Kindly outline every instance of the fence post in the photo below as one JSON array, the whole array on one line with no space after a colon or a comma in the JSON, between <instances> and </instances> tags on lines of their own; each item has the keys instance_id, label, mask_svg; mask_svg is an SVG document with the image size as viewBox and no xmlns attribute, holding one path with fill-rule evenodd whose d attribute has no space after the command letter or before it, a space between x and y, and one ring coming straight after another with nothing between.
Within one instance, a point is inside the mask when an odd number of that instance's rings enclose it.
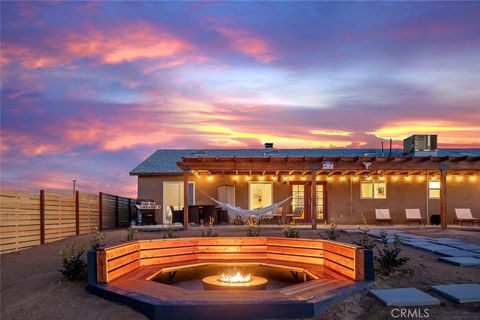
<instances>
[{"instance_id":1,"label":"fence post","mask_svg":"<svg viewBox=\"0 0 480 320\"><path fill-rule=\"evenodd\" d=\"M132 218L131 217L131 200L132 199L128 198L128 225L130 226Z\"/></svg>"},{"instance_id":2,"label":"fence post","mask_svg":"<svg viewBox=\"0 0 480 320\"><path fill-rule=\"evenodd\" d=\"M75 205L76 223L76 235L78 236L80 233L80 216L79 199L79 191L76 191L75 194Z\"/></svg>"},{"instance_id":3,"label":"fence post","mask_svg":"<svg viewBox=\"0 0 480 320\"><path fill-rule=\"evenodd\" d=\"M43 244L45 243L45 194L44 190L40 190L40 243Z\"/></svg>"},{"instance_id":4,"label":"fence post","mask_svg":"<svg viewBox=\"0 0 480 320\"><path fill-rule=\"evenodd\" d=\"M119 198L117 194L115 197L115 205L116 221L116 228L119 228Z\"/></svg>"},{"instance_id":5,"label":"fence post","mask_svg":"<svg viewBox=\"0 0 480 320\"><path fill-rule=\"evenodd\" d=\"M102 217L103 213L102 210L103 212L102 203L102 197L103 193L101 192L99 192L99 225L98 227L99 231L102 230Z\"/></svg>"}]
</instances>

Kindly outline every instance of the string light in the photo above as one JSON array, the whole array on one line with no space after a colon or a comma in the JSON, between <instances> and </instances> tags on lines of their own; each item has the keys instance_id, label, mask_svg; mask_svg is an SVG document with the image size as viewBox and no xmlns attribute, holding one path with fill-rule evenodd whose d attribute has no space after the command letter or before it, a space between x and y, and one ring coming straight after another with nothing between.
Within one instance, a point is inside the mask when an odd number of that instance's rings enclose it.
<instances>
[{"instance_id":1,"label":"string light","mask_svg":"<svg viewBox=\"0 0 480 320\"><path fill-rule=\"evenodd\" d=\"M419 181L423 181L424 179L423 175L419 175L417 179Z\"/></svg>"},{"instance_id":2,"label":"string light","mask_svg":"<svg viewBox=\"0 0 480 320\"><path fill-rule=\"evenodd\" d=\"M304 177L303 175L301 178L302 181L305 181L306 179L305 175Z\"/></svg>"},{"instance_id":3,"label":"string light","mask_svg":"<svg viewBox=\"0 0 480 320\"><path fill-rule=\"evenodd\" d=\"M397 181L398 179L398 177L396 176L392 176L392 181Z\"/></svg>"},{"instance_id":4,"label":"string light","mask_svg":"<svg viewBox=\"0 0 480 320\"><path fill-rule=\"evenodd\" d=\"M469 178L470 181L472 182L476 181L477 177L475 175L471 175Z\"/></svg>"},{"instance_id":5,"label":"string light","mask_svg":"<svg viewBox=\"0 0 480 320\"><path fill-rule=\"evenodd\" d=\"M457 175L456 177L456 181L463 181L463 176L461 175Z\"/></svg>"},{"instance_id":6,"label":"string light","mask_svg":"<svg viewBox=\"0 0 480 320\"><path fill-rule=\"evenodd\" d=\"M210 175L207 177L208 181L212 181L213 180L213 176L211 175Z\"/></svg>"},{"instance_id":7,"label":"string light","mask_svg":"<svg viewBox=\"0 0 480 320\"><path fill-rule=\"evenodd\" d=\"M262 175L263 176L259 176L259 180L263 181L264 180L264 176Z\"/></svg>"},{"instance_id":8,"label":"string light","mask_svg":"<svg viewBox=\"0 0 480 320\"><path fill-rule=\"evenodd\" d=\"M237 176L239 175L235 175L234 177L233 175L233 180L236 181L237 181L239 177Z\"/></svg>"},{"instance_id":9,"label":"string light","mask_svg":"<svg viewBox=\"0 0 480 320\"><path fill-rule=\"evenodd\" d=\"M340 179L341 181L345 181L346 179L343 175Z\"/></svg>"},{"instance_id":10,"label":"string light","mask_svg":"<svg viewBox=\"0 0 480 320\"><path fill-rule=\"evenodd\" d=\"M411 181L411 177L407 175L405 178L406 181L409 182Z\"/></svg>"},{"instance_id":11,"label":"string light","mask_svg":"<svg viewBox=\"0 0 480 320\"><path fill-rule=\"evenodd\" d=\"M248 181L252 178L249 176L250 175L246 176L246 180Z\"/></svg>"},{"instance_id":12,"label":"string light","mask_svg":"<svg viewBox=\"0 0 480 320\"><path fill-rule=\"evenodd\" d=\"M358 177L357 176L353 176L353 181L358 181Z\"/></svg>"}]
</instances>

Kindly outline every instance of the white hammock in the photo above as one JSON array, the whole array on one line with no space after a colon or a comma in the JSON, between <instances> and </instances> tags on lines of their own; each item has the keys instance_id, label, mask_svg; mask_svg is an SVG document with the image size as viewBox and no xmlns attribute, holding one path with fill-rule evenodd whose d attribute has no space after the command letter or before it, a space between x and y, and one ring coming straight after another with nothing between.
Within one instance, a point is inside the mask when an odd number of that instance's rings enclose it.
<instances>
[{"instance_id":1,"label":"white hammock","mask_svg":"<svg viewBox=\"0 0 480 320\"><path fill-rule=\"evenodd\" d=\"M293 197L291 196L281 201L265 207L257 209L249 210L243 209L239 207L234 206L230 204L221 202L205 194L208 197L217 204L228 212L230 223L238 216L245 220L251 217L256 217L258 218L262 216L267 216L272 215L272 212L283 205Z\"/></svg>"}]
</instances>

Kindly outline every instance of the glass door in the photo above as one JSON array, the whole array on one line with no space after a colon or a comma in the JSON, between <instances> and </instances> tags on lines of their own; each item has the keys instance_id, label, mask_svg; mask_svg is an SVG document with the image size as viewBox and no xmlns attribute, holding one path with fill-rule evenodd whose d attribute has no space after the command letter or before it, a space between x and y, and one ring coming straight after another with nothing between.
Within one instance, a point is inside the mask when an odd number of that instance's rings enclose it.
<instances>
[{"instance_id":1,"label":"glass door","mask_svg":"<svg viewBox=\"0 0 480 320\"><path fill-rule=\"evenodd\" d=\"M291 193L292 198L291 205L291 213L293 213L295 221L301 223L311 223L311 182L291 182ZM317 215L316 219L318 223L326 219L326 182L317 182L316 187L316 207Z\"/></svg>"}]
</instances>

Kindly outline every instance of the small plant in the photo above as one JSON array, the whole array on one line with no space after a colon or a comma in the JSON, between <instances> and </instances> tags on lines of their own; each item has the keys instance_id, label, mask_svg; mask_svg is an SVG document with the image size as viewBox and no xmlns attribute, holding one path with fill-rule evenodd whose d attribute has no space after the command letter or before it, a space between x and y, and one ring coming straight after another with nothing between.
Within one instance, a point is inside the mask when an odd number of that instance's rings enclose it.
<instances>
[{"instance_id":1,"label":"small plant","mask_svg":"<svg viewBox=\"0 0 480 320\"><path fill-rule=\"evenodd\" d=\"M258 227L258 224L256 220L252 217L251 217L247 219L247 223L248 227L247 232L247 237L256 237L260 235L260 233L257 227Z\"/></svg>"},{"instance_id":2,"label":"small plant","mask_svg":"<svg viewBox=\"0 0 480 320\"><path fill-rule=\"evenodd\" d=\"M359 229L361 234L359 239L356 241L354 241L354 243L365 248L366 249L373 249L377 244L368 234L369 230L368 225L364 216L362 216L363 220L363 225L359 226L358 229Z\"/></svg>"},{"instance_id":3,"label":"small plant","mask_svg":"<svg viewBox=\"0 0 480 320\"><path fill-rule=\"evenodd\" d=\"M209 220L209 227L207 230L207 232L205 232L203 225L202 228L202 237L216 237L219 235L213 231L213 228L215 220L213 217L210 217Z\"/></svg>"},{"instance_id":4,"label":"small plant","mask_svg":"<svg viewBox=\"0 0 480 320\"><path fill-rule=\"evenodd\" d=\"M100 232L97 226L95 226L93 236L90 242L91 249L95 250L100 247L104 245L103 240L104 242L105 236L105 234Z\"/></svg>"},{"instance_id":5,"label":"small plant","mask_svg":"<svg viewBox=\"0 0 480 320\"><path fill-rule=\"evenodd\" d=\"M329 227L326 232L329 240L336 240L338 237L337 225L334 219L332 219L332 221L329 226Z\"/></svg>"},{"instance_id":6,"label":"small plant","mask_svg":"<svg viewBox=\"0 0 480 320\"><path fill-rule=\"evenodd\" d=\"M137 230L130 226L127 230L126 242L127 241L132 241L137 240Z\"/></svg>"},{"instance_id":7,"label":"small plant","mask_svg":"<svg viewBox=\"0 0 480 320\"><path fill-rule=\"evenodd\" d=\"M410 258L404 257L399 257L401 250L401 246L402 242L399 237L398 234L394 233L393 243L389 244L387 234L384 230L380 234L381 240L383 245L382 249L377 248L378 256L374 258L379 264L380 269L383 273L388 274L396 268L406 263Z\"/></svg>"},{"instance_id":8,"label":"small plant","mask_svg":"<svg viewBox=\"0 0 480 320\"><path fill-rule=\"evenodd\" d=\"M164 239L173 238L177 238L177 237L174 232L174 228L173 226L172 219L170 216L168 219L167 231L163 236Z\"/></svg>"},{"instance_id":9,"label":"small plant","mask_svg":"<svg viewBox=\"0 0 480 320\"><path fill-rule=\"evenodd\" d=\"M292 223L288 225L284 225L283 230L285 237L290 238L299 238L299 232L297 228L295 228L295 224L293 221Z\"/></svg>"},{"instance_id":10,"label":"small plant","mask_svg":"<svg viewBox=\"0 0 480 320\"><path fill-rule=\"evenodd\" d=\"M85 251L85 246L82 244L78 244L75 242L60 251L63 258L63 268L59 270L67 279L72 280L80 280L86 278L86 264L82 257Z\"/></svg>"}]
</instances>

